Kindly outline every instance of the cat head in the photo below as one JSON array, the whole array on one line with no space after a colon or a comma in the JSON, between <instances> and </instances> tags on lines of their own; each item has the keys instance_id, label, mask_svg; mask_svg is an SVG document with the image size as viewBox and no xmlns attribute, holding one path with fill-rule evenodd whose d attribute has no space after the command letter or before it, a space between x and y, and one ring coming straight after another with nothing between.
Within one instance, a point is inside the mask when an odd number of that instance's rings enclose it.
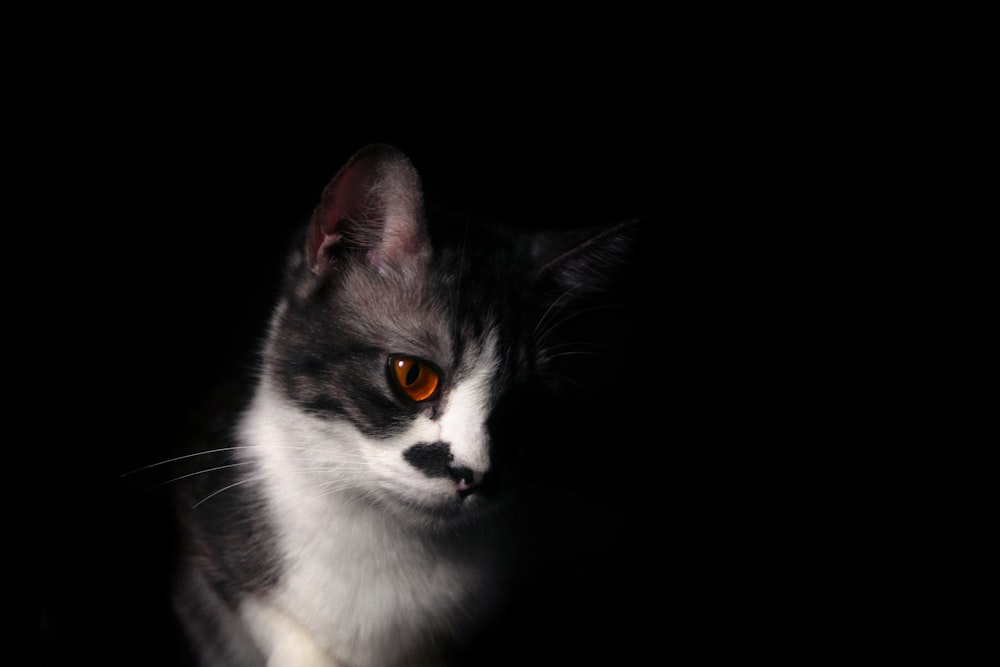
<instances>
[{"instance_id":1,"label":"cat head","mask_svg":"<svg viewBox=\"0 0 1000 667\"><path fill-rule=\"evenodd\" d=\"M407 157L392 147L375 144L356 153L326 187L291 258L287 289L273 320L265 355L264 382L285 416L281 420L304 458L321 462L330 488L346 489L408 518L437 521L469 516L486 505L495 459L489 424L494 408L507 390L539 373L547 362L551 316L601 284L601 276L624 256L628 234L625 226L586 231L515 234L487 227L432 228L426 225L420 177Z\"/></svg>"}]
</instances>

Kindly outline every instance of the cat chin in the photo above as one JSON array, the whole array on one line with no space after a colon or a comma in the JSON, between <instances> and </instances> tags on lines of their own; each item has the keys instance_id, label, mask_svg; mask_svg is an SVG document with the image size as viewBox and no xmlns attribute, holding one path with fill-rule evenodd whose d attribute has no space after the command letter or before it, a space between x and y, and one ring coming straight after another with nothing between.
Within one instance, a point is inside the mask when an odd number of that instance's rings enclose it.
<instances>
[{"instance_id":1,"label":"cat chin","mask_svg":"<svg viewBox=\"0 0 1000 667\"><path fill-rule=\"evenodd\" d=\"M494 503L483 497L475 494L463 498L457 492L446 498L428 498L417 500L410 496L406 496L394 491L388 491L381 496L382 504L387 511L406 522L427 526L453 527L457 524L474 521L491 512Z\"/></svg>"}]
</instances>

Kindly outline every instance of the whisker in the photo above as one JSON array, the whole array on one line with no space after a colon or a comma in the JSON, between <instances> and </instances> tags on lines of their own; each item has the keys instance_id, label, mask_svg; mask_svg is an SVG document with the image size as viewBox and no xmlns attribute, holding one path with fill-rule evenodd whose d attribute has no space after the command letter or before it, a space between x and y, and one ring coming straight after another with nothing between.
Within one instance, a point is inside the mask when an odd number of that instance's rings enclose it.
<instances>
[{"instance_id":1,"label":"whisker","mask_svg":"<svg viewBox=\"0 0 1000 667\"><path fill-rule=\"evenodd\" d=\"M271 472L242 479L235 482L213 492L197 501L191 508L194 509L211 498L225 491L240 485L269 478L276 477L280 475L290 475L308 472L337 472L339 468L327 465L322 467L317 467L299 468L278 473Z\"/></svg>"},{"instance_id":2,"label":"whisker","mask_svg":"<svg viewBox=\"0 0 1000 667\"><path fill-rule=\"evenodd\" d=\"M273 476L275 473L267 473L265 474L251 477L240 480L232 484L226 486L211 493L197 501L191 508L193 510L211 498L225 491L244 484L262 480Z\"/></svg>"},{"instance_id":3,"label":"whisker","mask_svg":"<svg viewBox=\"0 0 1000 667\"><path fill-rule=\"evenodd\" d=\"M552 301L539 319L531 333L531 337L535 336L539 329L550 315L554 309L558 307L561 309L564 307L560 302L570 296L570 295L583 284L579 284L571 287L566 290L558 297Z\"/></svg>"},{"instance_id":4,"label":"whisker","mask_svg":"<svg viewBox=\"0 0 1000 667\"><path fill-rule=\"evenodd\" d=\"M551 360L554 359L567 356L582 355L586 355L598 357L605 356L609 353L606 351L599 351L577 350L571 350L548 355L547 354L547 359Z\"/></svg>"},{"instance_id":5,"label":"whisker","mask_svg":"<svg viewBox=\"0 0 1000 667\"><path fill-rule=\"evenodd\" d=\"M146 489L147 492L188 478L239 466L252 465L256 464L256 461L245 461L221 465L192 472L169 479L158 483ZM344 471L353 472L366 472L370 468L366 465L346 466L339 463L331 463L328 459L312 458L301 459L302 462L315 463L324 463L328 466L324 468L314 468L300 469L298 470L321 471L340 472Z\"/></svg>"},{"instance_id":6,"label":"whisker","mask_svg":"<svg viewBox=\"0 0 1000 667\"><path fill-rule=\"evenodd\" d=\"M166 485L177 482L184 479L225 469L245 465L250 465L254 463L253 461L244 461L246 462L231 463L189 473L158 483L148 488L146 491L151 491Z\"/></svg>"},{"instance_id":7,"label":"whisker","mask_svg":"<svg viewBox=\"0 0 1000 667\"><path fill-rule=\"evenodd\" d=\"M571 341L544 347L545 351L551 353L551 352L564 350L569 348L576 349L590 349L599 352L612 352L617 348L614 345L581 341L576 342Z\"/></svg>"},{"instance_id":8,"label":"whisker","mask_svg":"<svg viewBox=\"0 0 1000 667\"><path fill-rule=\"evenodd\" d=\"M538 330L554 310L558 307L557 312L565 308L566 304L562 303L564 301L577 290L585 289L589 288L595 284L602 282L602 278L595 275L589 279L581 281L567 289L555 299L550 304L537 323L531 334L533 337L538 331ZM630 221L616 226L613 230L603 233L592 239L587 243L592 243L598 241L609 233L617 233L617 231L638 221ZM550 263L554 263L559 260L555 260Z\"/></svg>"},{"instance_id":9,"label":"whisker","mask_svg":"<svg viewBox=\"0 0 1000 667\"><path fill-rule=\"evenodd\" d=\"M551 371L543 371L539 373L541 375L553 378L558 381L573 385L577 390L582 392L585 391L585 387L578 381L564 374Z\"/></svg>"},{"instance_id":10,"label":"whisker","mask_svg":"<svg viewBox=\"0 0 1000 667\"><path fill-rule=\"evenodd\" d=\"M243 445L245 446L236 446L219 448L201 451L178 456L147 465L121 474L122 478L147 470L172 463L192 458L221 452L260 448L261 446L257 445L251 446ZM269 448L278 448L300 450L306 451L309 448L301 447L275 445L273 446L263 446Z\"/></svg>"},{"instance_id":11,"label":"whisker","mask_svg":"<svg viewBox=\"0 0 1000 667\"><path fill-rule=\"evenodd\" d=\"M574 310L563 317L563 318L550 323L538 335L537 331L538 327L532 333L532 337L539 346L554 332L571 320L582 315L602 310L622 308L628 307L625 304L615 303L613 304L603 304Z\"/></svg>"}]
</instances>

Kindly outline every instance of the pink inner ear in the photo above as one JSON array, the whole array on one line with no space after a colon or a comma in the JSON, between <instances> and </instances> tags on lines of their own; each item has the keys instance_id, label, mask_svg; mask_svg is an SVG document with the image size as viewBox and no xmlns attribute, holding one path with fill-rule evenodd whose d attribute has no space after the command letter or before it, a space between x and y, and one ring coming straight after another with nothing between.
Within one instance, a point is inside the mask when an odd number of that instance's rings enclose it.
<instances>
[{"instance_id":1,"label":"pink inner ear","mask_svg":"<svg viewBox=\"0 0 1000 667\"><path fill-rule=\"evenodd\" d=\"M326 262L330 247L341 241L345 235L343 227L360 218L366 206L370 206L370 194L375 175L374 166L370 157L366 156L351 161L340 170L324 189L320 203L313 212L307 235L307 257L314 272L319 272Z\"/></svg>"},{"instance_id":2,"label":"pink inner ear","mask_svg":"<svg viewBox=\"0 0 1000 667\"><path fill-rule=\"evenodd\" d=\"M405 156L394 149L384 146L372 146L359 152L338 173L325 188L320 203L314 211L307 231L306 248L308 261L314 273L321 274L328 269L332 247L349 239L352 249L365 249L368 263L381 270L390 264L404 262L421 253L426 245L422 219L422 196L419 177Z\"/></svg>"},{"instance_id":3,"label":"pink inner ear","mask_svg":"<svg viewBox=\"0 0 1000 667\"><path fill-rule=\"evenodd\" d=\"M339 221L338 211L334 210L335 207L327 206L322 203L314 210L307 233L306 253L311 269L318 273L324 264L330 247L341 239L341 235L336 231Z\"/></svg>"}]
</instances>

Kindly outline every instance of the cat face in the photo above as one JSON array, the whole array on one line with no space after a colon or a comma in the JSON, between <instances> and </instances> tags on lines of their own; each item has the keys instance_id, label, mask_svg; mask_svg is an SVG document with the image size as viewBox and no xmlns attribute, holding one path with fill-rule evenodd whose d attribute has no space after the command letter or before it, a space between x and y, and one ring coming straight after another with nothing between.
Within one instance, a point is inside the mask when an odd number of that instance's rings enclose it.
<instances>
[{"instance_id":1,"label":"cat face","mask_svg":"<svg viewBox=\"0 0 1000 667\"><path fill-rule=\"evenodd\" d=\"M580 289L593 274L589 261L601 261L614 243L598 244L578 254L581 245L496 237L471 241L466 233L456 245L431 236L424 224L419 181L410 162L396 150L378 145L361 151L330 181L306 231L304 243L293 254L288 288L272 322L265 358L265 392L285 431L280 438L288 452L299 459L299 468L317 473L308 477L318 490L360 496L407 519L424 522L447 521L472 516L488 506L486 489L495 469L493 445L487 424L498 400L515 383L531 375L543 363L544 349L539 343L539 318L551 310L554 293L561 299Z\"/></svg>"},{"instance_id":2,"label":"cat face","mask_svg":"<svg viewBox=\"0 0 1000 667\"><path fill-rule=\"evenodd\" d=\"M297 413L300 420L321 424L307 439L310 457L327 460L341 482L397 511L442 518L453 517L484 507L480 486L491 469L491 442L486 424L493 406L504 387L511 353L502 346L498 321L471 328L466 317L459 321L444 294L434 294L434 270L423 274L384 272L362 264L348 269L344 279L301 300L287 303L274 323L268 374L288 409Z\"/></svg>"}]
</instances>

